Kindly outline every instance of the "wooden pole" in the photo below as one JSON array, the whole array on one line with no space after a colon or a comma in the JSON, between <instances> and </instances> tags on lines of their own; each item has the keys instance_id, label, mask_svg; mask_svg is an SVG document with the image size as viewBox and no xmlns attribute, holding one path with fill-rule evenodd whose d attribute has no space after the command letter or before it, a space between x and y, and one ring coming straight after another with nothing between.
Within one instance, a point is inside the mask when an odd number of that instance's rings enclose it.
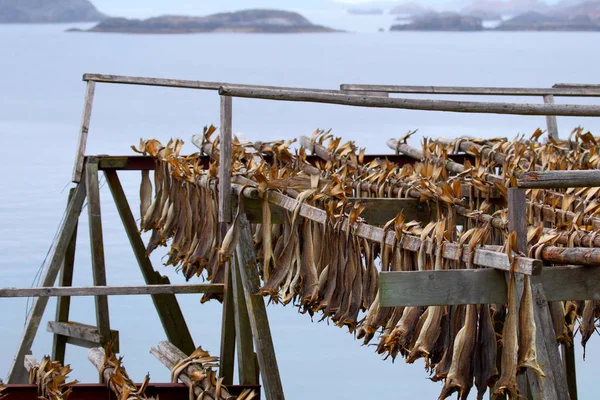
<instances>
[{"instance_id":1,"label":"wooden pole","mask_svg":"<svg viewBox=\"0 0 600 400\"><path fill-rule=\"evenodd\" d=\"M90 243L92 258L92 270L94 286L107 286L104 252L99 185L98 174L98 160L93 157L89 157L85 167L86 173L88 206L87 204L89 223ZM97 328L100 335L100 345L104 346L111 340L110 329L110 320L107 296L103 295L95 296Z\"/></svg>"},{"instance_id":2,"label":"wooden pole","mask_svg":"<svg viewBox=\"0 0 600 400\"><path fill-rule=\"evenodd\" d=\"M247 306L239 270L239 262L236 255L233 259L233 264L231 268L231 273L232 280L235 316L236 336L239 383L242 385L259 383L257 379L258 374L254 359L253 341Z\"/></svg>"},{"instance_id":3,"label":"wooden pole","mask_svg":"<svg viewBox=\"0 0 600 400\"><path fill-rule=\"evenodd\" d=\"M587 187L600 187L600 170L557 170L555 171L532 171L523 173L518 180L518 186L522 188L539 189L564 188Z\"/></svg>"},{"instance_id":4,"label":"wooden pole","mask_svg":"<svg viewBox=\"0 0 600 400\"><path fill-rule=\"evenodd\" d=\"M116 171L106 170L105 175L118 211L140 269L147 285L170 285L169 278L160 275L153 267L141 237L137 229L137 225ZM190 354L195 350L195 345L180 307L174 294L152 295L152 299L168 339L185 353Z\"/></svg>"},{"instance_id":5,"label":"wooden pole","mask_svg":"<svg viewBox=\"0 0 600 400\"><path fill-rule=\"evenodd\" d=\"M73 182L78 183L81 181L84 164L84 160L91 117L95 87L95 82L91 81L87 81L86 90L82 120L80 128L74 169L72 178Z\"/></svg>"},{"instance_id":6,"label":"wooden pole","mask_svg":"<svg viewBox=\"0 0 600 400\"><path fill-rule=\"evenodd\" d=\"M442 100L430 100L378 97L342 94L338 93L320 93L312 91L295 91L275 89L236 88L224 86L220 89L219 93L226 96L284 101L323 103L362 107L404 109L469 113L481 113L523 115L555 115L589 117L600 116L600 106L574 105L506 103L496 102L481 102Z\"/></svg>"},{"instance_id":7,"label":"wooden pole","mask_svg":"<svg viewBox=\"0 0 600 400\"><path fill-rule=\"evenodd\" d=\"M219 175L219 222L229 223L232 221L231 192L231 178L232 156L232 98L227 96L220 96L220 116L221 120L220 133L220 152Z\"/></svg>"},{"instance_id":8,"label":"wooden pole","mask_svg":"<svg viewBox=\"0 0 600 400\"><path fill-rule=\"evenodd\" d=\"M390 93L423 94L469 95L502 96L543 96L548 95L570 97L582 97L589 96L593 97L600 96L600 86L587 85L568 87L560 87L556 85L552 88L525 88L503 87L467 87L445 86L427 86L405 85L381 85L359 84L341 84L340 89L344 91L371 91Z\"/></svg>"},{"instance_id":9,"label":"wooden pole","mask_svg":"<svg viewBox=\"0 0 600 400\"><path fill-rule=\"evenodd\" d=\"M556 116L546 116L547 128L548 133L549 137L557 141L559 140L559 136L558 129L557 120ZM554 104L554 95L549 94L543 96L544 102L546 104Z\"/></svg>"},{"instance_id":10,"label":"wooden pole","mask_svg":"<svg viewBox=\"0 0 600 400\"><path fill-rule=\"evenodd\" d=\"M72 236L65 253L65 256L61 270L59 280L59 285L62 287L72 287L77 234L77 225L75 225ZM55 334L53 339L52 354L52 360L59 362L64 365L67 340L64 336ZM60 297L57 301L55 320L59 322L67 322L69 319L70 303L70 297ZM75 189L71 188L69 195L69 203L75 194Z\"/></svg>"},{"instance_id":11,"label":"wooden pole","mask_svg":"<svg viewBox=\"0 0 600 400\"><path fill-rule=\"evenodd\" d=\"M223 304L222 315L221 343L220 352L220 358L219 377L223 379L223 383L227 385L232 385L233 383L235 357L236 333L235 318L232 277L231 278L232 271L229 262L225 267Z\"/></svg>"},{"instance_id":12,"label":"wooden pole","mask_svg":"<svg viewBox=\"0 0 600 400\"><path fill-rule=\"evenodd\" d=\"M153 296L173 294L223 293L223 284L181 284L177 285L167 284L149 284L138 286L100 286L78 287L49 287L27 288L0 288L0 298L47 297L53 297L66 298L74 296L80 297L95 296L103 296L114 295L118 296L129 295L151 295Z\"/></svg>"},{"instance_id":13,"label":"wooden pole","mask_svg":"<svg viewBox=\"0 0 600 400\"><path fill-rule=\"evenodd\" d=\"M41 286L46 287L53 286L64 260L66 252L74 232L86 194L86 183L83 181L76 186L75 193L69 203L64 219L59 228L57 242L49 258L50 262L41 279ZM31 348L49 298L36 298L33 303L31 311L27 318L17 351L14 357L8 374L7 383L12 384L23 383L27 383L27 374L23 366L24 358Z\"/></svg>"},{"instance_id":14,"label":"wooden pole","mask_svg":"<svg viewBox=\"0 0 600 400\"><path fill-rule=\"evenodd\" d=\"M238 267L246 301L256 351L265 393L267 400L284 400L284 394L278 367L266 309L263 298L258 294L260 283L256 262L256 257L249 222L243 213L240 217L240 236L236 251L239 263Z\"/></svg>"}]
</instances>

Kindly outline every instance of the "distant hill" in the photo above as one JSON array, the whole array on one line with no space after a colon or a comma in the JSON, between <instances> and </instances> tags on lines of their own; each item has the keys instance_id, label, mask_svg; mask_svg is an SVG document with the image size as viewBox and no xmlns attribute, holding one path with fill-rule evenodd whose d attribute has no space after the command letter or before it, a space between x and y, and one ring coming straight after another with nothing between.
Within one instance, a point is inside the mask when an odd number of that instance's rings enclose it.
<instances>
[{"instance_id":1,"label":"distant hill","mask_svg":"<svg viewBox=\"0 0 600 400\"><path fill-rule=\"evenodd\" d=\"M417 18L409 24L402 24L394 25L389 29L392 31L481 31L484 29L482 19L475 17L461 15L457 13L433 13Z\"/></svg>"},{"instance_id":2,"label":"distant hill","mask_svg":"<svg viewBox=\"0 0 600 400\"><path fill-rule=\"evenodd\" d=\"M384 14L384 10L380 8L351 8L353 9L348 9L348 13L352 15L380 15Z\"/></svg>"},{"instance_id":3,"label":"distant hill","mask_svg":"<svg viewBox=\"0 0 600 400\"><path fill-rule=\"evenodd\" d=\"M172 34L187 33L226 32L253 33L293 33L316 32L334 32L335 30L322 26L313 24L299 13L279 10L253 9L227 13L221 13L200 17L167 15L141 20L137 19L115 18L106 19L87 31L92 32L109 32L147 34L158 33L167 33Z\"/></svg>"},{"instance_id":4,"label":"distant hill","mask_svg":"<svg viewBox=\"0 0 600 400\"><path fill-rule=\"evenodd\" d=\"M503 22L498 28L500 30L526 30L545 31L549 30L556 31L600 31L600 2L594 1L589 1L569 6L556 7L544 13L536 12L525 13Z\"/></svg>"},{"instance_id":5,"label":"distant hill","mask_svg":"<svg viewBox=\"0 0 600 400\"><path fill-rule=\"evenodd\" d=\"M404 3L401 3L395 6L390 10L390 14L398 15L411 16L416 16L430 13L435 11L432 9L421 5L421 4L414 2L408 2Z\"/></svg>"},{"instance_id":6,"label":"distant hill","mask_svg":"<svg viewBox=\"0 0 600 400\"><path fill-rule=\"evenodd\" d=\"M97 10L93 4L87 0L0 0L0 23L59 23L82 22L91 22L100 21L108 17Z\"/></svg>"}]
</instances>

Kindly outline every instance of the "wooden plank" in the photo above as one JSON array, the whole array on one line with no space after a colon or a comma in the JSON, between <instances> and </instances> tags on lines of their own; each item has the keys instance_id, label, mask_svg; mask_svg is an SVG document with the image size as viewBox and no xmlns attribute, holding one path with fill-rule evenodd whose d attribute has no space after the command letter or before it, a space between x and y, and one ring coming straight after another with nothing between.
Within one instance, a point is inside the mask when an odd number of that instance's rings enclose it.
<instances>
[{"instance_id":1,"label":"wooden plank","mask_svg":"<svg viewBox=\"0 0 600 400\"><path fill-rule=\"evenodd\" d=\"M503 304L507 303L506 292L506 283L501 271L491 269L465 270L392 272L385 272L380 274L381 299L382 305L387 307L404 306L424 306L450 304ZM588 300L600 300L600 268L596 268L580 266L556 266L543 268L541 274L531 278L533 283L543 284L545 295L549 301ZM454 282L473 291L459 289Z\"/></svg>"},{"instance_id":2,"label":"wooden plank","mask_svg":"<svg viewBox=\"0 0 600 400\"><path fill-rule=\"evenodd\" d=\"M553 85L553 88L561 88L588 89L596 89L600 90L600 84L584 84L564 83L558 83Z\"/></svg>"},{"instance_id":3,"label":"wooden plank","mask_svg":"<svg viewBox=\"0 0 600 400\"><path fill-rule=\"evenodd\" d=\"M220 148L219 179L219 222L225 222L229 223L232 221L231 196L231 178L232 156L232 97L220 96L220 116L221 120L220 133Z\"/></svg>"},{"instance_id":4,"label":"wooden plank","mask_svg":"<svg viewBox=\"0 0 600 400\"><path fill-rule=\"evenodd\" d=\"M75 225L73 234L66 250L64 259L59 279L59 285L62 287L72 287L77 234L77 225ZM62 336L54 334L52 350L52 360L59 362L64 365L66 346L66 339ZM57 301L55 320L61 322L67 322L69 318L70 304L70 297L60 297ZM75 194L75 189L71 188L69 195L69 203Z\"/></svg>"},{"instance_id":5,"label":"wooden plank","mask_svg":"<svg viewBox=\"0 0 600 400\"><path fill-rule=\"evenodd\" d=\"M543 368L547 376L545 379L540 377L537 381L540 385L544 394L544 399L569 399L568 387L556 339L556 335L553 326L543 283L532 280L532 289L534 309L534 314L536 326L537 354L537 361ZM556 394L554 395L550 384L554 384Z\"/></svg>"},{"instance_id":6,"label":"wooden plank","mask_svg":"<svg viewBox=\"0 0 600 400\"><path fill-rule=\"evenodd\" d=\"M542 96L549 95L569 97L583 97L587 96L594 97L600 96L600 86L588 85L574 86L558 84L551 88L525 88L503 87L468 87L446 86L427 86L405 85L380 85L358 84L341 84L339 90L348 91L375 91L389 93L420 94L470 95L503 96Z\"/></svg>"},{"instance_id":7,"label":"wooden plank","mask_svg":"<svg viewBox=\"0 0 600 400\"><path fill-rule=\"evenodd\" d=\"M566 374L567 384L571 400L577 400L578 398L577 384L576 373L576 366L574 346L573 335L569 334L571 340L571 344L561 344L561 352L565 374Z\"/></svg>"},{"instance_id":8,"label":"wooden plank","mask_svg":"<svg viewBox=\"0 0 600 400\"><path fill-rule=\"evenodd\" d=\"M24 362L24 366L27 372L31 371L30 370L35 368L39 366L37 361L35 357L32 355L26 355L25 358ZM29 383L33 384L35 383L31 382Z\"/></svg>"},{"instance_id":9,"label":"wooden plank","mask_svg":"<svg viewBox=\"0 0 600 400\"><path fill-rule=\"evenodd\" d=\"M260 283L256 262L256 257L249 222L243 213L240 217L240 236L236 251L239 262L238 266L246 300L251 327L260 370L267 400L284 400L284 395L268 319L263 297L258 294Z\"/></svg>"},{"instance_id":10,"label":"wooden plank","mask_svg":"<svg viewBox=\"0 0 600 400\"><path fill-rule=\"evenodd\" d=\"M234 265L231 269L234 302L237 350L238 368L239 384L243 385L248 384L258 384L257 376L258 376L254 359L253 339L250 324L247 305L240 275L237 257L233 257Z\"/></svg>"},{"instance_id":11,"label":"wooden plank","mask_svg":"<svg viewBox=\"0 0 600 400\"><path fill-rule=\"evenodd\" d=\"M93 157L88 158L85 168L86 172L87 190L90 243L92 259L92 270L94 286L107 286L104 253L99 185L98 174L98 160ZM95 296L96 317L97 325L101 339L99 343L103 347L110 339L110 320L108 302L107 296L103 295Z\"/></svg>"},{"instance_id":12,"label":"wooden plank","mask_svg":"<svg viewBox=\"0 0 600 400\"><path fill-rule=\"evenodd\" d=\"M97 346L101 346L101 341L105 339L101 335L97 327L75 322L63 322L49 321L47 327L47 331L59 335L76 340L70 343L81 343L77 341L83 341L83 347L88 347L88 344ZM111 330L108 340L113 342L114 346L115 352L119 352L119 333L115 330Z\"/></svg>"},{"instance_id":13,"label":"wooden plank","mask_svg":"<svg viewBox=\"0 0 600 400\"><path fill-rule=\"evenodd\" d=\"M138 231L134 217L116 171L105 171L105 176L127 235L138 264L147 285L157 285L170 284L169 278L161 276L153 267L142 239ZM176 297L173 293L152 294L152 300L159 316L161 323L169 341L188 354L195 350L194 342Z\"/></svg>"},{"instance_id":14,"label":"wooden plank","mask_svg":"<svg viewBox=\"0 0 600 400\"><path fill-rule=\"evenodd\" d=\"M518 115L554 115L590 117L600 116L600 106L560 104L535 104L461 101L447 100L429 100L364 96L335 93L320 93L313 91L295 91L276 89L237 88L229 86L223 86L219 91L220 95L235 97L285 101L323 103L362 107L422 110L429 111L439 111L469 113L484 113Z\"/></svg>"},{"instance_id":15,"label":"wooden plank","mask_svg":"<svg viewBox=\"0 0 600 400\"><path fill-rule=\"evenodd\" d=\"M89 80L86 85L86 89L82 119L79 134L76 156L75 164L73 172L72 181L78 183L81 181L84 164L84 160L91 117L94 96L95 88L95 82Z\"/></svg>"},{"instance_id":16,"label":"wooden plank","mask_svg":"<svg viewBox=\"0 0 600 400\"><path fill-rule=\"evenodd\" d=\"M224 284L225 289L223 299L222 320L221 337L220 358L219 377L223 379L224 384L229 385L233 384L233 380L234 372L236 336L235 317L233 293L233 287L231 275L231 268L229 266L225 269Z\"/></svg>"},{"instance_id":17,"label":"wooden plank","mask_svg":"<svg viewBox=\"0 0 600 400\"><path fill-rule=\"evenodd\" d=\"M472 304L505 304L507 299L507 288L503 272L491 269L463 270L421 271L397 272L380 272L379 289L380 303L382 307L409 306L422 306Z\"/></svg>"},{"instance_id":18,"label":"wooden plank","mask_svg":"<svg viewBox=\"0 0 600 400\"><path fill-rule=\"evenodd\" d=\"M150 284L152 285L128 286L99 286L77 287L48 287L26 288L0 288L0 298L47 297L69 297L103 296L144 295L186 294L213 293L223 293L223 284L180 284L176 285L168 284Z\"/></svg>"},{"instance_id":19,"label":"wooden plank","mask_svg":"<svg viewBox=\"0 0 600 400\"><path fill-rule=\"evenodd\" d=\"M548 135L555 140L559 140L557 120L556 116L546 116L547 128ZM547 104L553 104L555 103L553 94L543 95L544 103ZM600 96L600 91L598 95Z\"/></svg>"},{"instance_id":20,"label":"wooden plank","mask_svg":"<svg viewBox=\"0 0 600 400\"><path fill-rule=\"evenodd\" d=\"M554 188L595 187L600 186L600 170L558 170L554 171L531 171L523 173L517 182L519 187L532 189L537 188L545 189Z\"/></svg>"},{"instance_id":21,"label":"wooden plank","mask_svg":"<svg viewBox=\"0 0 600 400\"><path fill-rule=\"evenodd\" d=\"M75 193L70 201L66 211L65 216L58 230L57 241L48 259L49 263L41 279L41 285L48 288L54 284L64 259L66 251L75 230L77 223L86 194L86 183L83 181L76 186ZM27 383L27 375L23 365L25 355L29 352L40 324L46 306L49 298L37 298L34 299L31 311L28 315L18 348L14 357L8 374L7 383L12 384L23 383Z\"/></svg>"}]
</instances>

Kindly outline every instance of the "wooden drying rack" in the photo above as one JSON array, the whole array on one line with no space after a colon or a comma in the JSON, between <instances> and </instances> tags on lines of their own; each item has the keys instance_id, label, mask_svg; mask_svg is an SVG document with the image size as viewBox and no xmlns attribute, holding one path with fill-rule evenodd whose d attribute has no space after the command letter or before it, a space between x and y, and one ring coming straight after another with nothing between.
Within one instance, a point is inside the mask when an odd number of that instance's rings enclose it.
<instances>
[{"instance_id":1,"label":"wooden drying rack","mask_svg":"<svg viewBox=\"0 0 600 400\"><path fill-rule=\"evenodd\" d=\"M151 295L169 341L188 354L195 347L174 294L181 293L223 293L223 306L220 374L226 384L233 384L234 354L237 347L240 384L258 384L261 373L266 399L283 399L284 396L263 297L256 295L260 284L249 222L260 221L260 207L254 195L231 182L232 127L232 98L237 97L336 104L352 106L474 113L486 113L547 116L548 134L558 139L556 116L600 116L600 106L554 104L554 97L600 97L600 86L558 84L549 89L436 87L367 85L341 85L339 90L308 89L92 74L85 74L82 79L87 82L83 115L72 179L77 185L71 191L65 217L60 227L57 241L42 279L42 288L0 289L0 297L36 297L9 373L8 383L23 383L26 379L24 361L39 327L49 296L58 296L56 321L50 322L48 328L54 335L52 359L63 362L67 343L88 347L101 346L112 340L118 342L118 333L110 329L107 295ZM195 89L218 91L220 96L219 232L223 235L232 220L230 196L240 195L246 198L246 215L242 217L242 230L234 259L228 266L224 284L174 285L155 271L147 255L117 173L124 170L153 170L156 163L149 157L85 156L96 82ZM506 302L505 274L510 268L507 255L477 248L474 263L491 268L482 270L391 272L380 274L381 305L390 306L490 303ZM543 344L538 352L540 363L550 365L550 379L541 380L534 374L529 376L529 391L534 399L576 399L574 365L563 368L554 338L546 300L600 299L600 269L571 266L547 269L537 260L517 256L517 272L534 275L533 285L538 336ZM106 285L98 178L99 171L103 171L147 286L114 287ZM88 204L94 287L71 288L78 218L86 197ZM525 187L564 187L564 177L554 172L538 174L537 182L520 182L522 187L509 190L509 229L517 231L520 250L526 248L526 227L524 203ZM354 226L358 235L373 240L383 240L384 230L374 226L383 223L400 210L416 219L425 220L423 204L410 199L372 199L383 211L373 216L370 224ZM444 94L506 96L542 96L545 104L501 103L390 98L390 93ZM70 296L95 296L97 320L96 327L68 322ZM269 202L290 211L296 204L295 200L277 192L269 192ZM299 215L320 222L326 217L323 210L303 204ZM576 173L568 177L570 185L600 185L597 175L583 177ZM403 155L384 155L400 165L416 161ZM457 250L448 246L443 257L453 257ZM403 246L409 248L428 244L406 241ZM564 284L587 281L585 287ZM53 287L60 271L60 287ZM453 290L459 282L465 290ZM385 241L393 243L392 231Z\"/></svg>"}]
</instances>

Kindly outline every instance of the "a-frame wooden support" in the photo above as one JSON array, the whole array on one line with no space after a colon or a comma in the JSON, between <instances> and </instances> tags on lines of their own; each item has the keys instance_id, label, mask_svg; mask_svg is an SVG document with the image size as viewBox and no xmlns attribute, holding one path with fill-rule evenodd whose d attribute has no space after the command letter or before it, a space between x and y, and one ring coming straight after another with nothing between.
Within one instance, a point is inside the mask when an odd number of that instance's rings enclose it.
<instances>
[{"instance_id":1,"label":"a-frame wooden support","mask_svg":"<svg viewBox=\"0 0 600 400\"><path fill-rule=\"evenodd\" d=\"M93 281L95 286L106 286L106 278L102 232L98 174L98 160L91 156L84 166L83 178L70 193L67 211L59 229L57 241L42 279L41 287L53 287L61 269L60 286L71 286L72 280L78 219L87 196L92 260ZM53 359L63 362L67 343L86 347L101 346L110 341L118 343L118 332L110 330L110 321L108 311L107 295L97 295L96 300L96 327L69 321L70 297L60 297L57 303L56 320L48 323L48 330L54 334ZM146 283L150 285L169 284L168 278L162 276L153 269L117 175L115 171L106 171L106 177L122 221ZM174 294L154 294L152 298L168 339L178 347L189 354L196 348L176 298ZM48 301L48 297L36 297L26 322L22 337L10 368L7 383L14 384L27 383L27 374L24 365L25 355L29 353L42 318Z\"/></svg>"}]
</instances>

